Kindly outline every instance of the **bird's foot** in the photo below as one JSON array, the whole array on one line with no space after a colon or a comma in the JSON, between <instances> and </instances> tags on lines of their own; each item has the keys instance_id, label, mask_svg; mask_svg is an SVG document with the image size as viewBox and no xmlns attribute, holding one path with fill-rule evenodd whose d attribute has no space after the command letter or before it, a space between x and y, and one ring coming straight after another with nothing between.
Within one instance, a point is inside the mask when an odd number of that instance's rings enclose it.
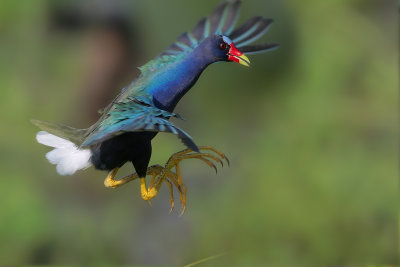
<instances>
[{"instance_id":1,"label":"bird's foot","mask_svg":"<svg viewBox=\"0 0 400 267\"><path fill-rule=\"evenodd\" d=\"M215 169L217 173L217 168L213 161L220 163L223 167L223 160L226 160L227 164L230 165L229 159L225 155L225 154L211 147L207 146L203 146L198 149L202 152L196 152L189 149L183 150L172 155L168 160L164 168L165 173L164 175L164 179L169 182L170 192L170 201L173 197L172 183L176 187L178 191L180 196L180 200L182 208L181 214L182 216L186 209L186 188L184 184L183 184L181 172L179 164L180 164L182 160L195 158L200 160L204 162L209 166ZM208 152L211 151L217 155L206 153L204 151ZM174 209L172 203L170 213ZM176 173L172 172L173 168L175 168ZM162 175L160 180L162 181Z\"/></svg>"},{"instance_id":2,"label":"bird's foot","mask_svg":"<svg viewBox=\"0 0 400 267\"><path fill-rule=\"evenodd\" d=\"M178 190L182 207L181 215L186 211L186 188L182 181L182 177L180 167L179 165L182 160L196 158L204 162L211 167L217 172L217 168L213 161L221 164L223 167L223 160L226 160L229 166L229 159L221 152L209 146L199 147L200 153L187 149L183 150L172 155L168 160L165 167L158 165L154 165L148 168L146 174L153 176L148 189L146 185L145 178L140 178L141 197L148 202L157 195L162 184L165 180L169 188L170 192L170 203L171 207L170 212L172 212L174 208L173 185ZM116 188L140 177L136 173L126 176L123 178L116 180L114 178L118 170L118 167L110 172L104 182L106 187ZM206 153L204 151L208 152L211 151L217 155ZM175 172L172 172L173 168L175 168Z\"/></svg>"},{"instance_id":3,"label":"bird's foot","mask_svg":"<svg viewBox=\"0 0 400 267\"><path fill-rule=\"evenodd\" d=\"M106 187L111 188L115 188L120 186L128 182L128 181L122 179L120 180L115 180L114 178L119 169L120 168L115 168L110 172L104 181L105 188ZM134 179L129 180L130 181ZM124 178L126 178L125 176Z\"/></svg>"}]
</instances>

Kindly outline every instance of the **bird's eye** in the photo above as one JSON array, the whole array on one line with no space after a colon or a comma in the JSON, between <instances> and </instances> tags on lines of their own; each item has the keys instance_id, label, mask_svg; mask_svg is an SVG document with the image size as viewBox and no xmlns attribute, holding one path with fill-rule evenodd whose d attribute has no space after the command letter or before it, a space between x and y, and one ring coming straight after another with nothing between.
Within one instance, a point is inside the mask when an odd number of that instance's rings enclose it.
<instances>
[{"instance_id":1,"label":"bird's eye","mask_svg":"<svg viewBox=\"0 0 400 267\"><path fill-rule=\"evenodd\" d=\"M227 44L223 42L224 43L220 43L219 47L221 50L225 50L229 47L228 46Z\"/></svg>"}]
</instances>

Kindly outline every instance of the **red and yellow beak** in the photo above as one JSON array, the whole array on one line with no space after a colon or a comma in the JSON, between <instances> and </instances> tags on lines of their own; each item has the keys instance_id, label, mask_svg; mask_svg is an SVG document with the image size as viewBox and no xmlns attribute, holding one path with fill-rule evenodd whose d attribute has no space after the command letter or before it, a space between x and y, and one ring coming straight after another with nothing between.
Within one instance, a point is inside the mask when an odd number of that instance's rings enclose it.
<instances>
[{"instance_id":1,"label":"red and yellow beak","mask_svg":"<svg viewBox=\"0 0 400 267\"><path fill-rule=\"evenodd\" d=\"M233 61L245 66L249 67L250 65L250 61L246 55L245 55L235 47L235 46L232 42L231 47L228 53L228 60Z\"/></svg>"}]
</instances>

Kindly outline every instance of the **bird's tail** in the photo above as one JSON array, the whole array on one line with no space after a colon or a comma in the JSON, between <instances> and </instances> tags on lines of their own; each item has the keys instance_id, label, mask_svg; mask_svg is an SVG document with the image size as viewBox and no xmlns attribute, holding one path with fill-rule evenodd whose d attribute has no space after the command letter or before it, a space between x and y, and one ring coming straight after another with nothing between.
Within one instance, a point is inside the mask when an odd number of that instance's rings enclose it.
<instances>
[{"instance_id":1,"label":"bird's tail","mask_svg":"<svg viewBox=\"0 0 400 267\"><path fill-rule=\"evenodd\" d=\"M75 129L64 125L55 124L36 120L31 120L34 124L43 130L37 133L36 138L39 143L55 148L46 154L46 157L51 164L57 165L57 172L61 175L71 175L81 169L86 169L92 165L91 160L92 153L90 149L82 149L78 147L82 141L86 130Z\"/></svg>"}]
</instances>

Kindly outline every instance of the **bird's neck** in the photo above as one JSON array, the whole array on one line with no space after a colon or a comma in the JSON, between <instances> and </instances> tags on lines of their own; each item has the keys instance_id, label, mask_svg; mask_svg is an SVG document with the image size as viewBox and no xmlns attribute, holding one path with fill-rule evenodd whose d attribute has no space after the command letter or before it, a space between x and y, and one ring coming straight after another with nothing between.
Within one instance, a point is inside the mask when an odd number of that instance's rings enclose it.
<instances>
[{"instance_id":1,"label":"bird's neck","mask_svg":"<svg viewBox=\"0 0 400 267\"><path fill-rule=\"evenodd\" d=\"M172 112L180 100L191 88L195 84L199 77L206 67L212 63L210 60L200 56L195 49L183 59L167 69L157 77L158 85L152 93L156 105L160 108Z\"/></svg>"}]
</instances>

